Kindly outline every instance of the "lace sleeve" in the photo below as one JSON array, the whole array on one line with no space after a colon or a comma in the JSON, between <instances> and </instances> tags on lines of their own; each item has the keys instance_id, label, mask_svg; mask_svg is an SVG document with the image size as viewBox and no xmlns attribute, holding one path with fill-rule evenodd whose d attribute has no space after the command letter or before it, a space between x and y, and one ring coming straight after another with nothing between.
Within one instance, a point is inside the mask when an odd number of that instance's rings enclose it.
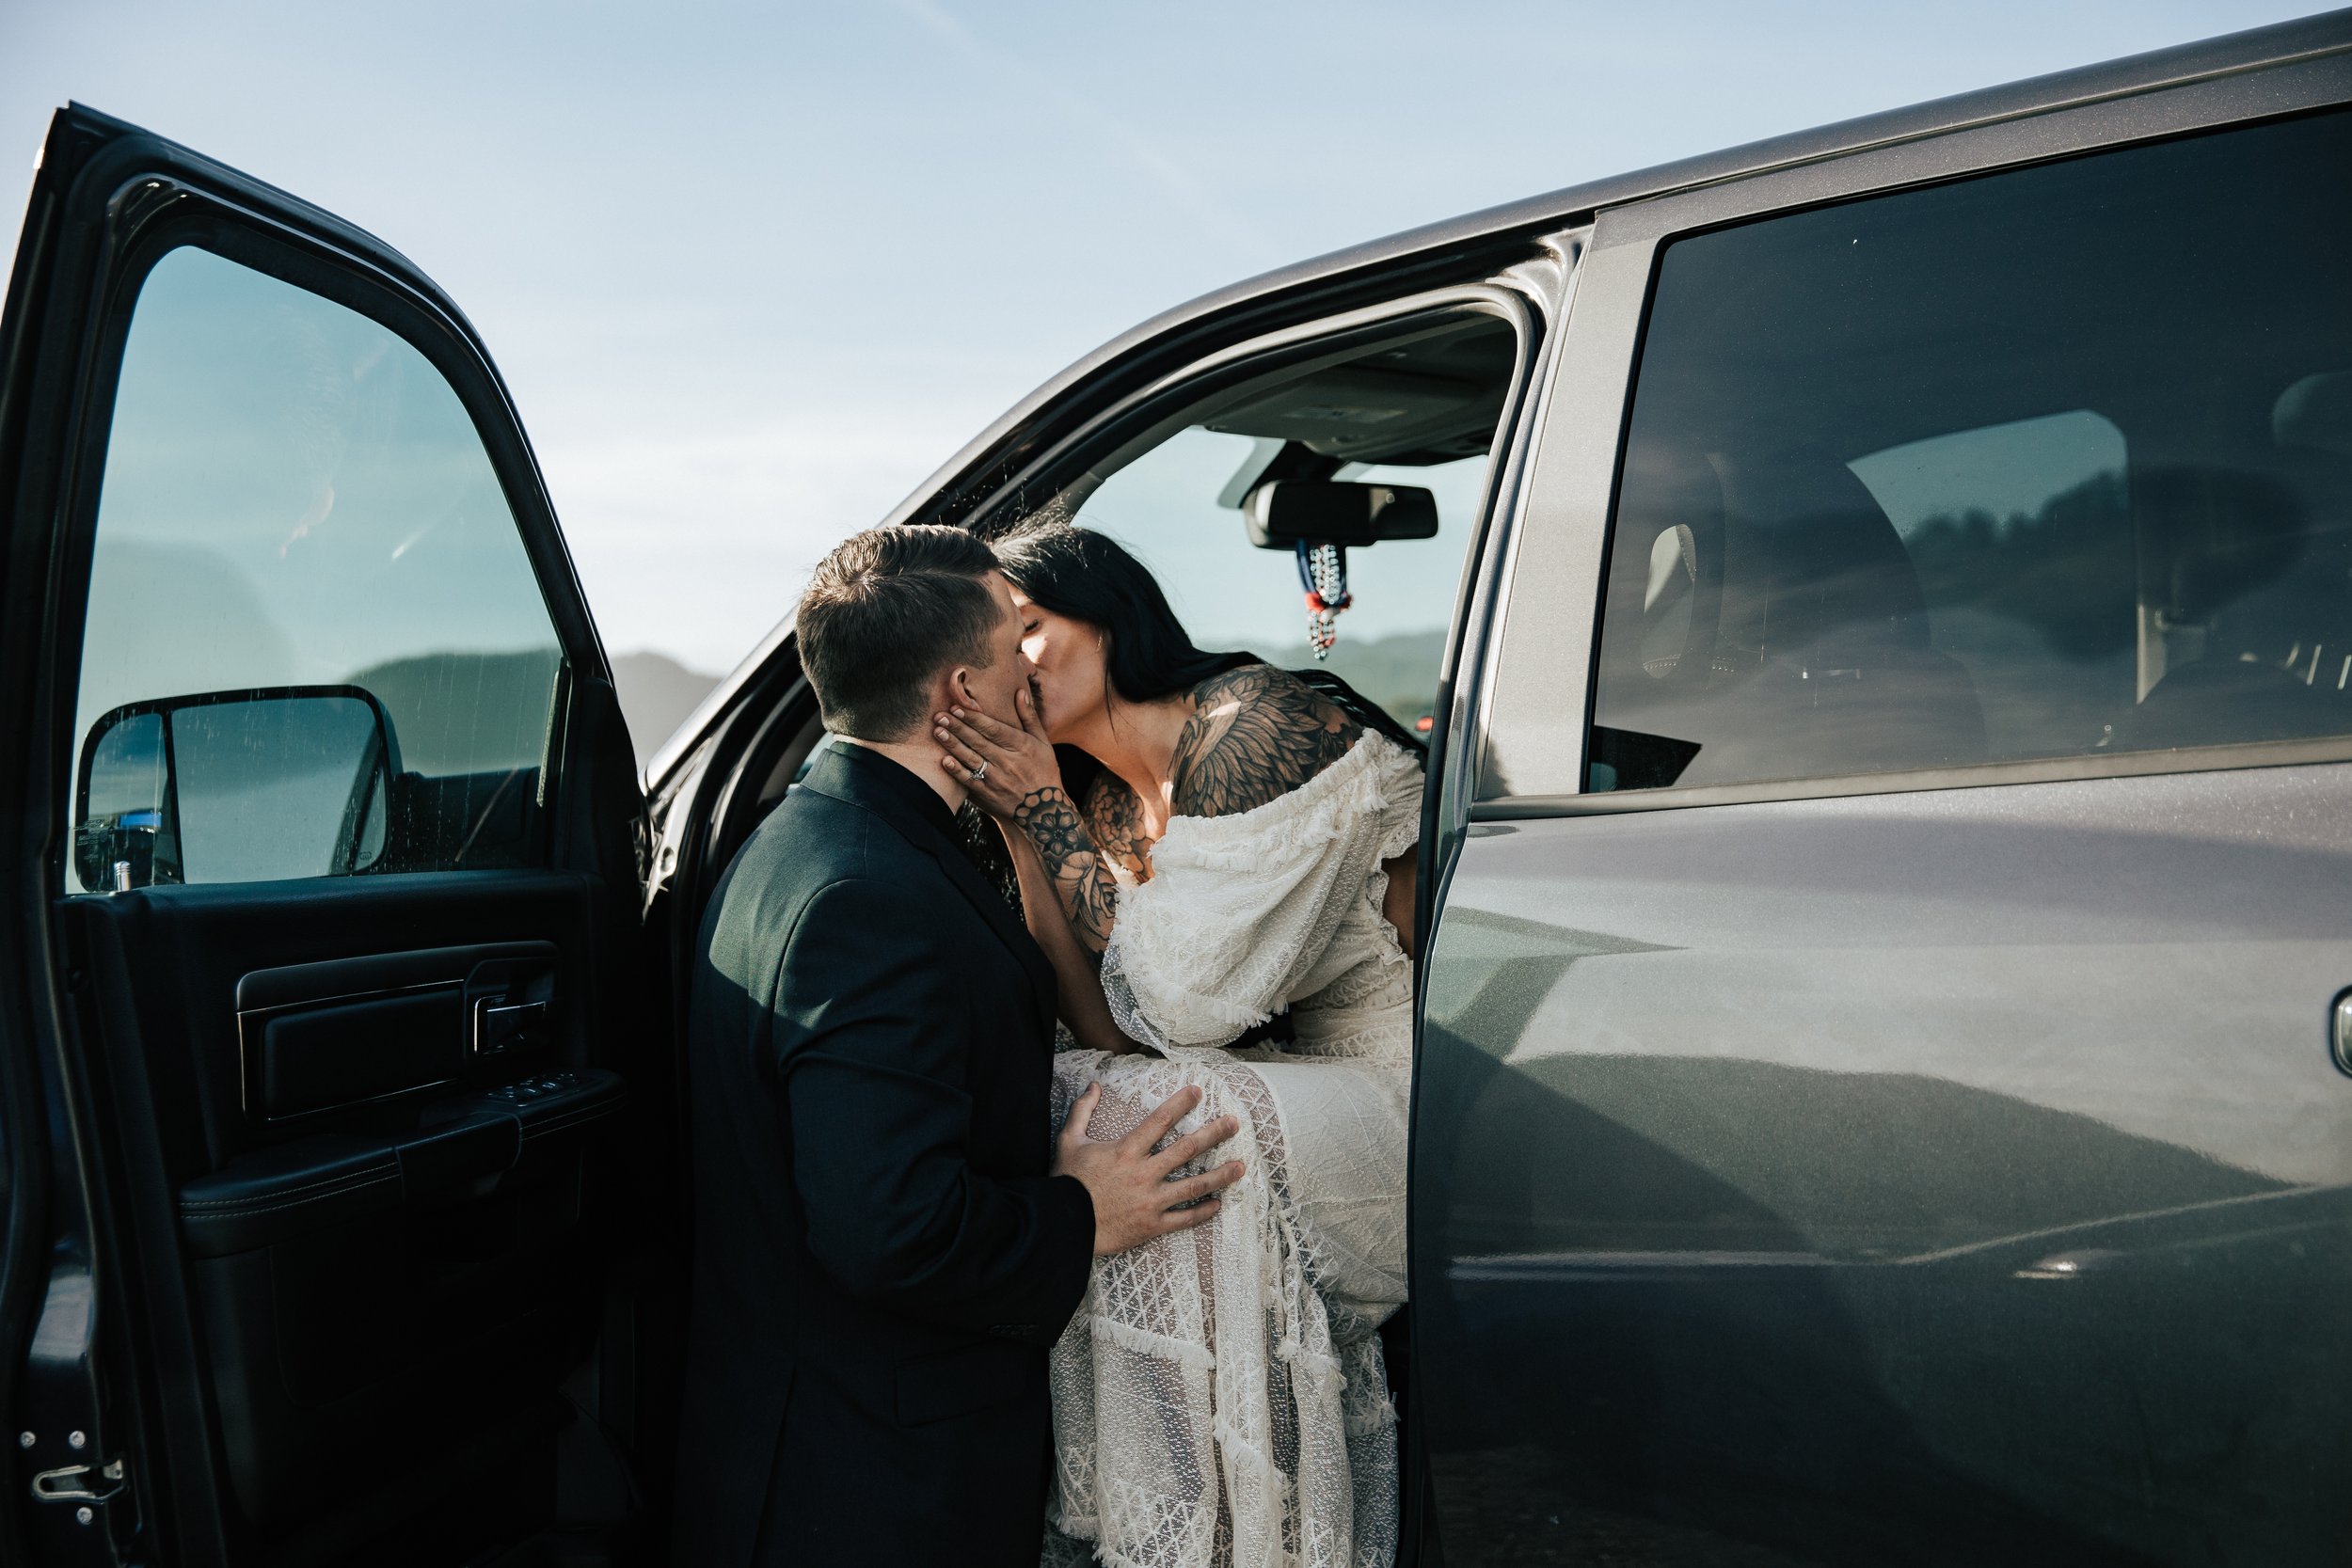
<instances>
[{"instance_id":1,"label":"lace sleeve","mask_svg":"<svg viewBox=\"0 0 2352 1568\"><path fill-rule=\"evenodd\" d=\"M1152 878L1122 894L1119 918L1105 952L1101 978L1114 1019L1130 1037L1163 1051L1226 1044L1305 990L1350 905L1375 897L1372 878L1380 862L1410 845L1417 835L1422 777L1412 757L1388 737L1368 732L1340 759L1298 787L1261 806L1227 816L1175 816L1152 853Z\"/></svg>"}]
</instances>

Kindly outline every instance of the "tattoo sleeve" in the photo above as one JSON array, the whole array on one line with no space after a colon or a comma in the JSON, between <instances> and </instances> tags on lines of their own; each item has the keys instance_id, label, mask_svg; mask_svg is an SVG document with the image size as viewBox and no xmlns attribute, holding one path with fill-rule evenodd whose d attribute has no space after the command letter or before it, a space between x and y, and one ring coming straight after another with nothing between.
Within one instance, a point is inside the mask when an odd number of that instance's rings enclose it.
<instances>
[{"instance_id":1,"label":"tattoo sleeve","mask_svg":"<svg viewBox=\"0 0 2352 1568\"><path fill-rule=\"evenodd\" d=\"M1148 879L1147 846L1144 842L1140 800L1132 787L1107 769L1101 771L1086 793L1084 817L1089 833L1099 851L1123 866L1139 880Z\"/></svg>"},{"instance_id":2,"label":"tattoo sleeve","mask_svg":"<svg viewBox=\"0 0 2352 1568\"><path fill-rule=\"evenodd\" d=\"M1098 850L1081 816L1058 785L1030 791L1014 809L1015 820L1037 849L1057 891L1073 930L1089 955L1099 956L1105 948L1116 917L1117 883L1104 858Z\"/></svg>"},{"instance_id":3,"label":"tattoo sleeve","mask_svg":"<svg viewBox=\"0 0 2352 1568\"><path fill-rule=\"evenodd\" d=\"M1264 665L1249 665L1216 675L1194 690L1196 711L1180 735L1171 765L1172 806L1181 815L1210 816L1237 814L1263 805L1299 786L1343 755L1361 735L1362 725L1289 673Z\"/></svg>"}]
</instances>

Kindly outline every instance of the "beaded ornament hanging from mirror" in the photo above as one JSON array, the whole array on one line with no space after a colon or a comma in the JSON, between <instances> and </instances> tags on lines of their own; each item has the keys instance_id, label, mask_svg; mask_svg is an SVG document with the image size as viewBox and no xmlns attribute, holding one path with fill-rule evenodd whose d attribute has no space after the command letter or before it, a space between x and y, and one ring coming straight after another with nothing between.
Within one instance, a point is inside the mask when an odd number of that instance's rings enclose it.
<instances>
[{"instance_id":1,"label":"beaded ornament hanging from mirror","mask_svg":"<svg viewBox=\"0 0 2352 1568\"><path fill-rule=\"evenodd\" d=\"M1352 594L1348 587L1344 546L1336 544L1300 541L1295 546L1296 563L1308 609L1308 640L1316 661L1325 661L1336 641L1336 617L1352 605Z\"/></svg>"}]
</instances>

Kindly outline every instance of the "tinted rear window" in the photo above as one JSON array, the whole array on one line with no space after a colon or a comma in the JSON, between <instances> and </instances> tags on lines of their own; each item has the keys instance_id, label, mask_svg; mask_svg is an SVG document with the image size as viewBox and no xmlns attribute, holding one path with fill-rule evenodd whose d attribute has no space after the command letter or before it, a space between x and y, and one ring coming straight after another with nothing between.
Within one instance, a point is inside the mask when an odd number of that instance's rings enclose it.
<instances>
[{"instance_id":1,"label":"tinted rear window","mask_svg":"<svg viewBox=\"0 0 2352 1568\"><path fill-rule=\"evenodd\" d=\"M2100 155L1767 220L1677 242L1663 251L1641 363L1613 533L1588 783L1596 790L1768 781L2352 734L2352 120L2335 114Z\"/></svg>"}]
</instances>

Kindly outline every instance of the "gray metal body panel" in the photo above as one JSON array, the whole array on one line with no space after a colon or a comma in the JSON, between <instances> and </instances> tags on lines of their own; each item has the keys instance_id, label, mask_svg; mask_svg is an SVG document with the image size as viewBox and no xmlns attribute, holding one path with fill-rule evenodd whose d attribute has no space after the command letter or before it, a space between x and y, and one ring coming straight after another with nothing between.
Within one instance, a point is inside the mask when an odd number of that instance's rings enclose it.
<instances>
[{"instance_id":1,"label":"gray metal body panel","mask_svg":"<svg viewBox=\"0 0 2352 1568\"><path fill-rule=\"evenodd\" d=\"M1411 1194L1417 1419L1447 1562L2340 1561L2352 1534L2352 1354L2341 1327L2352 1275L2352 1082L2332 1064L2327 1030L2352 960L2352 749L2328 741L2106 759L2043 763L1596 797L1581 791L1598 594L1631 378L1658 251L1668 238L1748 217L2352 100L2351 26L2342 13L2308 23L2301 55L2169 87L2064 96L1631 198L1597 214L1543 398L1533 467L1486 562L1497 615L1456 697L1476 722L1477 784L1452 800L1438 922L1424 964Z\"/></svg>"},{"instance_id":2,"label":"gray metal body panel","mask_svg":"<svg viewBox=\"0 0 2352 1568\"><path fill-rule=\"evenodd\" d=\"M2338 1561L2352 1497L2352 1083L2333 1067L2326 1036L2333 999L2352 978L2352 772L2328 765L1477 825L1460 856L1428 971L1414 1167L1417 1356L1448 1561L1518 1561L1515 1548L1637 1539L1708 1554L1733 1540L1769 1544L1799 1560Z\"/></svg>"}]
</instances>

